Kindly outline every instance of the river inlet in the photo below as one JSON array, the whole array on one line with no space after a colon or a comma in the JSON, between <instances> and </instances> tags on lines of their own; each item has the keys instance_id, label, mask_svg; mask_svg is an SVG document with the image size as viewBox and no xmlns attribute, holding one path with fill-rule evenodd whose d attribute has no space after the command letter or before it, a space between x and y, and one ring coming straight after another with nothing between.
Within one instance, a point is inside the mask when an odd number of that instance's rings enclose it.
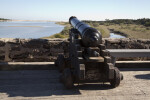
<instances>
[{"instance_id":1,"label":"river inlet","mask_svg":"<svg viewBox=\"0 0 150 100\"><path fill-rule=\"evenodd\" d=\"M46 37L54 34L57 33L61 32L64 28L65 27L57 24L54 23L56 22L40 22L24 21L10 21L8 22L0 22L0 38L24 38L26 39L31 38L35 39L37 38Z\"/></svg>"}]
</instances>

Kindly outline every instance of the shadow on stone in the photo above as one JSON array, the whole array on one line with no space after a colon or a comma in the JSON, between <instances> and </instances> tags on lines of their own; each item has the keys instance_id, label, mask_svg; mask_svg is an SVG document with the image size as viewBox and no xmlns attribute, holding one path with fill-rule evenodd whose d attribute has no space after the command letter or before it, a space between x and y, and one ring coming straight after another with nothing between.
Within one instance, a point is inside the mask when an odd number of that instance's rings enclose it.
<instances>
[{"instance_id":1,"label":"shadow on stone","mask_svg":"<svg viewBox=\"0 0 150 100\"><path fill-rule=\"evenodd\" d=\"M22 70L20 71L0 71L0 95L5 95L5 94L9 96L10 97L22 96L23 97L37 97L44 96L61 95L80 95L80 93L78 89L68 90L64 88L63 84L59 83L59 72L56 70Z\"/></svg>"},{"instance_id":2,"label":"shadow on stone","mask_svg":"<svg viewBox=\"0 0 150 100\"><path fill-rule=\"evenodd\" d=\"M142 68L119 68L120 71L150 71L150 68L148 68L142 67L144 68L140 67Z\"/></svg>"},{"instance_id":3,"label":"shadow on stone","mask_svg":"<svg viewBox=\"0 0 150 100\"><path fill-rule=\"evenodd\" d=\"M141 79L150 80L150 74L142 74L140 75L136 75L134 76L138 79Z\"/></svg>"},{"instance_id":4,"label":"shadow on stone","mask_svg":"<svg viewBox=\"0 0 150 100\"><path fill-rule=\"evenodd\" d=\"M102 84L96 83L98 84L85 84L76 86L76 88L80 89L81 90L108 90L113 88L108 84Z\"/></svg>"},{"instance_id":5,"label":"shadow on stone","mask_svg":"<svg viewBox=\"0 0 150 100\"><path fill-rule=\"evenodd\" d=\"M65 89L64 85L59 82L59 78L60 74L57 70L20 70L16 71L0 71L0 95L8 95L8 97L15 97L19 96L24 97L39 97L43 96L62 95L81 95L80 90L106 90L111 89L110 85L108 84L98 84L100 83L94 84L85 84L76 86L72 89L69 90Z\"/></svg>"}]
</instances>

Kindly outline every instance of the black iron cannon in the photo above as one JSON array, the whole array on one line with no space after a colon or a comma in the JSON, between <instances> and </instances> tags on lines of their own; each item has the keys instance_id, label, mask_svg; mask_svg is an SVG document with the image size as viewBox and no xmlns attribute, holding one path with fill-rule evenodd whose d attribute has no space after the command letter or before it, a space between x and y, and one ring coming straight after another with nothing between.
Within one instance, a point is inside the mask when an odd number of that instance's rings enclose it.
<instances>
[{"instance_id":1,"label":"black iron cannon","mask_svg":"<svg viewBox=\"0 0 150 100\"><path fill-rule=\"evenodd\" d=\"M70 17L69 21L70 23L73 27L74 28L70 29L69 36L69 57L64 57L64 55L58 55L58 57L55 63L55 64L59 69L59 70L62 74L60 77L60 81L64 84L66 88L72 88L75 83L82 83L105 82L110 82L110 83L112 87L116 87L119 86L120 82L123 78L123 76L120 72L119 69L112 64L111 58L108 51L105 49L105 45L103 44L102 43L102 37L100 32L86 24L80 21L75 17Z\"/></svg>"},{"instance_id":2,"label":"black iron cannon","mask_svg":"<svg viewBox=\"0 0 150 100\"><path fill-rule=\"evenodd\" d=\"M73 17L70 17L69 21L72 26L79 31L80 35L82 39L82 42L85 47L91 47L98 46L102 41L102 37L100 32L95 29L91 27L87 24L85 24L85 23L80 21L75 17L71 16Z\"/></svg>"}]
</instances>

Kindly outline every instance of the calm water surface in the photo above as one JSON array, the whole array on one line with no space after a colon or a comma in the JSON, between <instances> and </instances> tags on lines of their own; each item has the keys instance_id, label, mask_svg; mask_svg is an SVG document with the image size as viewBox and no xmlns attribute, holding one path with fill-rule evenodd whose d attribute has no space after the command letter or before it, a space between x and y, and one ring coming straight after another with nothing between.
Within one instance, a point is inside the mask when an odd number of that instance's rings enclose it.
<instances>
[{"instance_id":1,"label":"calm water surface","mask_svg":"<svg viewBox=\"0 0 150 100\"><path fill-rule=\"evenodd\" d=\"M126 37L118 34L112 33L110 33L110 37L108 38L126 38Z\"/></svg>"},{"instance_id":2,"label":"calm water surface","mask_svg":"<svg viewBox=\"0 0 150 100\"><path fill-rule=\"evenodd\" d=\"M56 22L28 22L23 21L21 22L0 22L0 38L39 38L49 36L54 34L57 33L61 32L64 28L64 26L58 25L54 23Z\"/></svg>"}]
</instances>

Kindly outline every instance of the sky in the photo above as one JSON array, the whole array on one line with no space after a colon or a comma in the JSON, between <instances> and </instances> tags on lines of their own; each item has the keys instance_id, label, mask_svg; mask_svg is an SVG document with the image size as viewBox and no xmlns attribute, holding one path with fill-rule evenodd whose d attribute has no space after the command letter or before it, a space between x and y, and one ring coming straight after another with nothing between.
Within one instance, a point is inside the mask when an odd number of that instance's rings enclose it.
<instances>
[{"instance_id":1,"label":"sky","mask_svg":"<svg viewBox=\"0 0 150 100\"><path fill-rule=\"evenodd\" d=\"M69 17L71 16L75 16L80 19L83 20L96 20L115 19L133 19L146 18L150 18L150 0L0 0L0 18L16 19L31 20L43 20L62 21L68 21Z\"/></svg>"}]
</instances>

